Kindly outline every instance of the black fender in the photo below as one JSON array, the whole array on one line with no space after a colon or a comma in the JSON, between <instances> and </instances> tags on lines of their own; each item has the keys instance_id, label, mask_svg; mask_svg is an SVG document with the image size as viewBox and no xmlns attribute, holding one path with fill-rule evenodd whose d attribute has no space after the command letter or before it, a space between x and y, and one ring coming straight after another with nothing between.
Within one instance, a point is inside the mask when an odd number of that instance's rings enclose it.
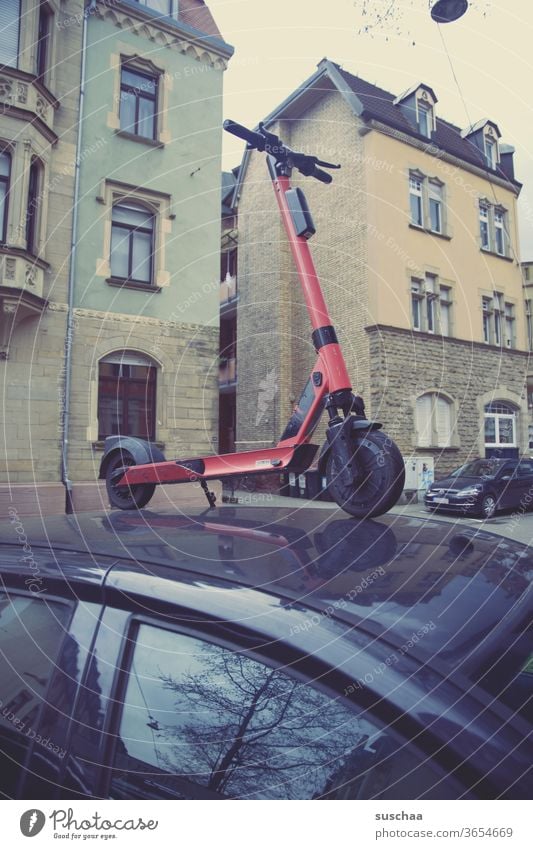
<instances>
[{"instance_id":1,"label":"black fender","mask_svg":"<svg viewBox=\"0 0 533 849\"><path fill-rule=\"evenodd\" d=\"M351 423L351 429L353 434L355 435L359 432L374 430L378 430L382 428L382 424L378 422L368 420L364 418L353 416ZM319 457L317 463L317 469L321 474L325 474L327 461L331 448L330 444L326 440L321 448Z\"/></svg>"},{"instance_id":2,"label":"black fender","mask_svg":"<svg viewBox=\"0 0 533 849\"><path fill-rule=\"evenodd\" d=\"M134 460L135 465L139 465L164 461L166 458L160 449L152 443L141 438L126 436L111 436L106 438L104 445L104 454L101 461L99 473L99 479L105 479L108 465L111 460L120 452L126 452L130 454Z\"/></svg>"}]
</instances>

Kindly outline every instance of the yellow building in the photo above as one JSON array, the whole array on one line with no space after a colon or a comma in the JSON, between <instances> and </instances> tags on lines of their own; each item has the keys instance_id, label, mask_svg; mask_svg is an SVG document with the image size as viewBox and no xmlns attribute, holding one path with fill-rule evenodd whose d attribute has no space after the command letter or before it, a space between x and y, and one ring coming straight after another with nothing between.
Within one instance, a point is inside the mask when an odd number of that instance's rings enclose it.
<instances>
[{"instance_id":1,"label":"yellow building","mask_svg":"<svg viewBox=\"0 0 533 849\"><path fill-rule=\"evenodd\" d=\"M502 143L497 123L487 119L463 130L442 119L437 95L427 83L420 83L398 96L370 84L324 59L315 73L266 118L266 124L292 147L342 165L329 188L303 177L294 180L304 186L317 229L311 247L356 390L364 396L369 412L398 443L404 455L433 456L438 473L448 471L474 455L515 455L528 448L526 320L519 255L516 201L521 187L514 175L512 148ZM239 207L238 426L237 441L239 448L275 443L314 362L310 330L262 154L245 153L235 196ZM270 414L255 427L259 382L273 372L279 390Z\"/></svg>"}]
</instances>

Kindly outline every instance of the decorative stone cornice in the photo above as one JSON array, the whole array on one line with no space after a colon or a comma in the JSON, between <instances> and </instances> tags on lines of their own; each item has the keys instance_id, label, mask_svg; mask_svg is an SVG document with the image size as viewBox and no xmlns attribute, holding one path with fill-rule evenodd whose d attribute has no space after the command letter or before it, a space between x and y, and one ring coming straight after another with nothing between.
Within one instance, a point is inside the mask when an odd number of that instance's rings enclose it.
<instances>
[{"instance_id":1,"label":"decorative stone cornice","mask_svg":"<svg viewBox=\"0 0 533 849\"><path fill-rule=\"evenodd\" d=\"M133 10L129 7L120 7L120 3L116 3L111 7L100 1L94 11L94 15L101 20L109 22L119 28L149 40L160 47L170 48L201 62L205 62L217 70L226 70L229 56L206 40L192 36L185 28L181 28L178 21L169 24L159 18L155 24L151 17L143 13L143 7Z\"/></svg>"},{"instance_id":2,"label":"decorative stone cornice","mask_svg":"<svg viewBox=\"0 0 533 849\"><path fill-rule=\"evenodd\" d=\"M204 332L214 335L219 332L218 327L191 323L163 320L146 316L126 314L79 308L74 308L74 315L78 318L82 319L92 318L97 319L99 323L106 322L110 323L127 324L131 327L136 325L145 326L163 327L187 331ZM62 311L67 309L65 304L49 302L49 309L58 311Z\"/></svg>"}]
</instances>

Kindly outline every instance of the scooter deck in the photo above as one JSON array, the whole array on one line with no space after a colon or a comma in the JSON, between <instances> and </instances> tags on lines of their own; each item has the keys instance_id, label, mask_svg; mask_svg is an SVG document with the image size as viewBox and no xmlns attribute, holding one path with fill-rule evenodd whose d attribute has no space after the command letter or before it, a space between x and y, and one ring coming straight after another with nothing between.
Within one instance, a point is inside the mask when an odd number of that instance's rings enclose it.
<instances>
[{"instance_id":1,"label":"scooter deck","mask_svg":"<svg viewBox=\"0 0 533 849\"><path fill-rule=\"evenodd\" d=\"M296 471L308 468L318 448L317 445L306 444L262 449L251 451L189 459L183 459L131 466L127 468L121 478L115 481L116 486L130 486L149 483L162 484L194 482L200 480L210 480L245 474L259 474L279 472L290 469Z\"/></svg>"}]
</instances>

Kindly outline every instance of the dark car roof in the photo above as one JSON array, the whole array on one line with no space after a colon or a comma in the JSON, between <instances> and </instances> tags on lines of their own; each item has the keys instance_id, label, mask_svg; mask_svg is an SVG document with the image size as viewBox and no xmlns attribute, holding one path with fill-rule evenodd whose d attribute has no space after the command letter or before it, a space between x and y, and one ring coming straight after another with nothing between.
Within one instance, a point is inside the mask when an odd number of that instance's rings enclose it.
<instances>
[{"instance_id":1,"label":"dark car roof","mask_svg":"<svg viewBox=\"0 0 533 849\"><path fill-rule=\"evenodd\" d=\"M85 571L93 582L95 570L107 568L112 560L175 568L180 574L189 573L274 595L301 610L321 612L398 649L422 630L409 652L416 657L435 658L453 668L461 662L463 672L477 672L494 656L499 658L513 628L525 616L526 592L533 577L533 556L527 546L475 529L458 530L455 524L390 514L377 520L359 521L325 509L244 507L224 507L209 513L177 514L148 511L96 513L23 520L36 560L43 547L54 552L81 551L106 562ZM7 545L17 541L12 524L0 525L0 539Z\"/></svg>"}]
</instances>

